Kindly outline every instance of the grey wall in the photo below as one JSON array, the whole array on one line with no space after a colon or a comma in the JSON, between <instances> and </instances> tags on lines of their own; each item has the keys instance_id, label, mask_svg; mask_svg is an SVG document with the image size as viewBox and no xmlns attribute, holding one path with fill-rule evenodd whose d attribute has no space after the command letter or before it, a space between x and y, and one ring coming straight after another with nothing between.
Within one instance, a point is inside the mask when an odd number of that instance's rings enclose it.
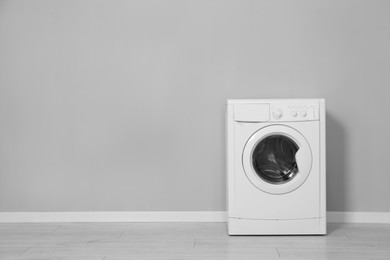
<instances>
[{"instance_id":1,"label":"grey wall","mask_svg":"<svg viewBox=\"0 0 390 260\"><path fill-rule=\"evenodd\" d=\"M168 210L225 210L224 114L226 98L278 98L323 97L327 100L328 209L332 211L390 211L389 137L390 127L388 111L390 93L390 1L247 1L181 1L123 1L1 0L0 5L0 211L29 211Z\"/></svg>"}]
</instances>

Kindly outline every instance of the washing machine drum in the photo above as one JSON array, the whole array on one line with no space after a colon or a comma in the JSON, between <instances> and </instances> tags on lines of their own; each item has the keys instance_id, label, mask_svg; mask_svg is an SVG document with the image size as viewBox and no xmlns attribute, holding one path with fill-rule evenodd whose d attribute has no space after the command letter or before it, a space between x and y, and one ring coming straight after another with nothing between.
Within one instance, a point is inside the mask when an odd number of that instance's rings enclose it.
<instances>
[{"instance_id":1,"label":"washing machine drum","mask_svg":"<svg viewBox=\"0 0 390 260\"><path fill-rule=\"evenodd\" d=\"M302 185L310 174L312 163L312 155L310 147L305 138L296 130L288 126L280 125L271 125L263 128L254 133L247 142L244 149L242 159L245 173L249 180L258 188L268 193L277 194L283 194L293 191Z\"/></svg>"},{"instance_id":2,"label":"washing machine drum","mask_svg":"<svg viewBox=\"0 0 390 260\"><path fill-rule=\"evenodd\" d=\"M298 168L295 157L296 154L299 149L298 145L290 138L286 136L277 134L269 136L261 140L256 146L252 154L252 161L254 170L261 179L272 184L281 184L292 180L298 172Z\"/></svg>"}]
</instances>

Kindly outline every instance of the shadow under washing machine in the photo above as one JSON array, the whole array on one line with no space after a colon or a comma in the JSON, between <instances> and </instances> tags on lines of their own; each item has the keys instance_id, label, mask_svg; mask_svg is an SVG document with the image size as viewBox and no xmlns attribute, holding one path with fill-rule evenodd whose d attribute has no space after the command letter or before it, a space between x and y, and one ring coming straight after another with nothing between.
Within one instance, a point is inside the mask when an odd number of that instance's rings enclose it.
<instances>
[{"instance_id":1,"label":"shadow under washing machine","mask_svg":"<svg viewBox=\"0 0 390 260\"><path fill-rule=\"evenodd\" d=\"M326 234L326 190L325 147L325 99L277 99L265 100L228 100L227 105L226 123L227 135L227 191L228 229L229 235L261 235Z\"/></svg>"}]
</instances>

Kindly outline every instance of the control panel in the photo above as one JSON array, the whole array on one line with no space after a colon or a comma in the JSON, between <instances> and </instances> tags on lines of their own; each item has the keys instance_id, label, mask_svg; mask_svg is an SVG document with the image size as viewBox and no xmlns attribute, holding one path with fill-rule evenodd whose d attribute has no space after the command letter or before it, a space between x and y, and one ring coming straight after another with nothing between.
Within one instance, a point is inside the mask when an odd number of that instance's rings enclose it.
<instances>
[{"instance_id":1,"label":"control panel","mask_svg":"<svg viewBox=\"0 0 390 260\"><path fill-rule=\"evenodd\" d=\"M270 120L273 121L310 121L319 119L319 111L318 107L319 107L317 103L312 103L302 104L298 103L294 104L279 103L275 103L270 105Z\"/></svg>"}]
</instances>

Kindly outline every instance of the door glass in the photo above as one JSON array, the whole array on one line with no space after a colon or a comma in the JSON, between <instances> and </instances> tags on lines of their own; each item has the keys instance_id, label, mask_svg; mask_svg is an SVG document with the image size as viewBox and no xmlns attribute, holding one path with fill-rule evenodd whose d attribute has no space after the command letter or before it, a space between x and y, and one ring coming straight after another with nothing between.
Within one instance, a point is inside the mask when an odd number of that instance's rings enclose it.
<instances>
[{"instance_id":1,"label":"door glass","mask_svg":"<svg viewBox=\"0 0 390 260\"><path fill-rule=\"evenodd\" d=\"M295 155L299 148L297 144L293 140L286 136L282 135L271 135L261 140L256 146L253 152L252 157L253 168L258 176L265 181L272 184L283 184L293 179L298 172L298 167L296 162Z\"/></svg>"}]
</instances>

